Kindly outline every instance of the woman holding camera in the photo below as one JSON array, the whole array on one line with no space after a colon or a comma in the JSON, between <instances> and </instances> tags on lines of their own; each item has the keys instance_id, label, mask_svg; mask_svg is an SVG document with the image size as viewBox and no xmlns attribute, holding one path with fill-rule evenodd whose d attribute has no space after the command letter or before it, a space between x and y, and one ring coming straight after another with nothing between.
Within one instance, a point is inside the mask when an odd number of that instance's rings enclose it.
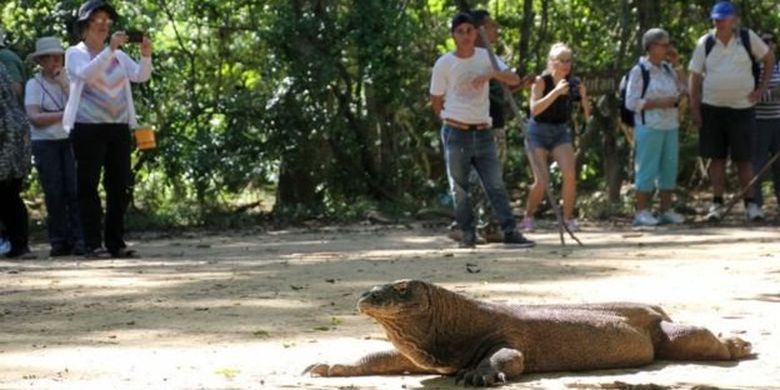
<instances>
[{"instance_id":1,"label":"woman holding camera","mask_svg":"<svg viewBox=\"0 0 780 390\"><path fill-rule=\"evenodd\" d=\"M579 227L573 215L576 195L575 156L572 143L573 137L569 123L571 119L573 103L580 102L586 119L590 116L590 109L584 85L571 76L572 62L572 50L564 43L556 43L551 48L548 57L548 68L534 83L530 102L531 116L527 138L532 167L536 167L534 174L535 181L528 196L525 216L522 222L522 228L528 231L533 230L535 212L544 195L549 178L548 163L550 156L554 159L561 169L563 181L562 197L564 222L571 231L577 231Z\"/></svg>"},{"instance_id":2,"label":"woman holding camera","mask_svg":"<svg viewBox=\"0 0 780 390\"><path fill-rule=\"evenodd\" d=\"M130 127L136 127L137 123L130 82L145 82L150 78L152 69L152 43L145 36L140 44L141 60L137 63L119 48L128 42L128 35L122 31L115 32L109 36L111 27L118 17L114 8L105 2L97 0L89 0L80 7L75 27L83 40L66 51L66 67L70 81L70 92L63 119L63 126L70 133L77 165L77 195L86 248L86 256L90 258L107 257L134 257L134 251L128 250L124 239L124 217L129 197L130 161L131 142ZM101 240L101 219L103 213L97 187L102 169L104 177L103 184L106 194L106 208L104 236ZM101 247L104 241L106 251Z\"/></svg>"}]
</instances>

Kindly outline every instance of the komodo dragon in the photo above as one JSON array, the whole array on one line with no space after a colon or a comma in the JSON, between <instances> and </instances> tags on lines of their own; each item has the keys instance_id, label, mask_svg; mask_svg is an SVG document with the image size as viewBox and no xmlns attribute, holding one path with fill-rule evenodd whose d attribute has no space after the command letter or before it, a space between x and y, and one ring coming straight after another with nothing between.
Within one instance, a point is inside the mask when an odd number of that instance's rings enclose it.
<instances>
[{"instance_id":1,"label":"komodo dragon","mask_svg":"<svg viewBox=\"0 0 780 390\"><path fill-rule=\"evenodd\" d=\"M396 350L369 354L353 364L312 364L303 372L325 377L375 375L426 374L455 375L456 383L463 381L466 385L491 386L515 379L524 373L639 367L651 363L654 359L699 361L712 360L737 360L751 355L751 344L738 338L718 339L708 329L674 323L660 307L635 303L615 303L572 305L503 305L474 300L429 283L417 280L402 280L373 288L362 295L357 305L360 312L374 318L383 328Z\"/></svg>"}]
</instances>

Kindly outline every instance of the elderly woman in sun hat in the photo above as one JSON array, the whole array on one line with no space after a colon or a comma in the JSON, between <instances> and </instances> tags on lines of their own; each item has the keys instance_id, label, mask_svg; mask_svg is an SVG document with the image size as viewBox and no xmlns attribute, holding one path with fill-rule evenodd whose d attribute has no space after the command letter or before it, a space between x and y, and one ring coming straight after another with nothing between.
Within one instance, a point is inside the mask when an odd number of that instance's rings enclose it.
<instances>
[{"instance_id":1,"label":"elderly woman in sun hat","mask_svg":"<svg viewBox=\"0 0 780 390\"><path fill-rule=\"evenodd\" d=\"M65 51L59 38L49 36L40 38L36 42L36 51L27 55L27 60L36 64L39 69L25 85L25 108L31 124L32 151L40 182L43 189L45 202L48 215L47 224L51 256L55 257L83 253L84 245L78 212L76 192L75 161L70 140L62 122L68 95L68 86L63 68Z\"/></svg>"},{"instance_id":2,"label":"elderly woman in sun hat","mask_svg":"<svg viewBox=\"0 0 780 390\"><path fill-rule=\"evenodd\" d=\"M137 62L120 49L128 43L129 37L124 31L112 31L112 27L119 16L113 7L106 2L98 0L88 0L80 7L75 25L76 31L82 41L66 51L65 64L70 83L69 99L65 109L63 123L65 130L70 132L77 164L77 193L88 258L107 257L135 257L134 251L128 250L124 238L124 217L129 197L130 157L131 145L130 128L138 127L130 82L145 82L150 78L152 70L152 44L148 37L143 37L140 47L141 60ZM103 171L103 184L106 194L105 226L101 228L103 212L97 186Z\"/></svg>"}]
</instances>

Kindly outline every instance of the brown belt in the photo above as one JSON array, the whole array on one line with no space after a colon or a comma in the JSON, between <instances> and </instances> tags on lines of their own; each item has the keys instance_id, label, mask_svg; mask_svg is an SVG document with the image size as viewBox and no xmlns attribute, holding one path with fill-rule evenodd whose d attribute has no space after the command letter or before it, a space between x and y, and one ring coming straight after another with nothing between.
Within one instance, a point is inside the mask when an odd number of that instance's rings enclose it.
<instances>
[{"instance_id":1,"label":"brown belt","mask_svg":"<svg viewBox=\"0 0 780 390\"><path fill-rule=\"evenodd\" d=\"M489 124L484 123L478 124L468 124L457 122L450 120L444 120L444 125L461 130L468 131L475 131L486 130L490 128Z\"/></svg>"}]
</instances>

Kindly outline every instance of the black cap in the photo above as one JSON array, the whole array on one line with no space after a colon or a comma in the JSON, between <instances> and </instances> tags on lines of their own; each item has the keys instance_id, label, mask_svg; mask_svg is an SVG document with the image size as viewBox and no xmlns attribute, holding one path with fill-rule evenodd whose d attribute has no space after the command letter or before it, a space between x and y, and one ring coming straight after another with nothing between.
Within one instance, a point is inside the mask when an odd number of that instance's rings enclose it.
<instances>
[{"instance_id":1,"label":"black cap","mask_svg":"<svg viewBox=\"0 0 780 390\"><path fill-rule=\"evenodd\" d=\"M490 15L489 11L483 9L480 9L476 10L472 10L470 13L474 22L476 26L480 26L484 24L485 20L490 17Z\"/></svg>"},{"instance_id":2,"label":"black cap","mask_svg":"<svg viewBox=\"0 0 780 390\"><path fill-rule=\"evenodd\" d=\"M451 32L454 32L456 28L462 24L467 23L471 24L476 27L473 17L468 13L462 12L458 12L453 18L451 22Z\"/></svg>"},{"instance_id":3,"label":"black cap","mask_svg":"<svg viewBox=\"0 0 780 390\"><path fill-rule=\"evenodd\" d=\"M88 21L93 12L100 10L107 12L115 22L119 16L115 10L111 5L104 1L98 0L89 0L80 6L78 13L78 17L76 21L76 25L78 26L82 25Z\"/></svg>"}]
</instances>

